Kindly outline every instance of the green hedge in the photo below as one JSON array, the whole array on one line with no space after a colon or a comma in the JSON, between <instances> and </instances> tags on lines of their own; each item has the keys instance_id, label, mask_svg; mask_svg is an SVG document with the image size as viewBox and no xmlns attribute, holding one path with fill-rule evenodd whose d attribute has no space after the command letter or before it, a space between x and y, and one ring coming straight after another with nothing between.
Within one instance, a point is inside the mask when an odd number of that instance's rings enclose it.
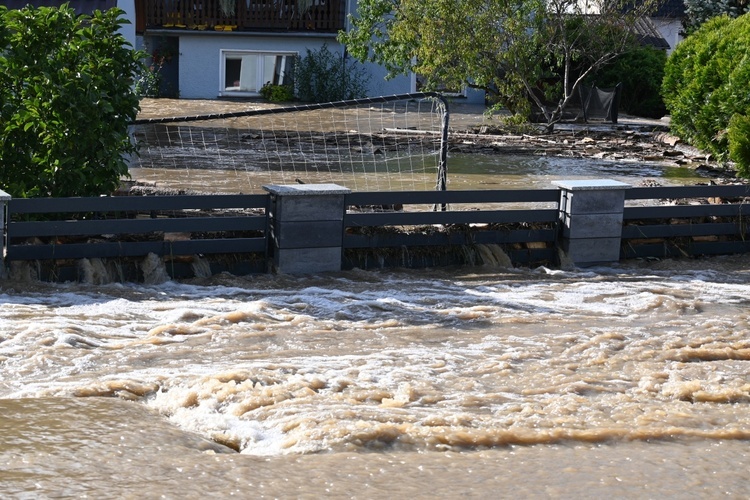
<instances>
[{"instance_id":1,"label":"green hedge","mask_svg":"<svg viewBox=\"0 0 750 500\"><path fill-rule=\"evenodd\" d=\"M666 108L660 94L660 89L664 75L664 68L667 57L665 51L648 46L638 46L619 56L615 61L598 72L591 80L599 87L613 87L619 83L623 84L620 104L621 108L627 113L638 116L654 118L662 118L666 113Z\"/></svg>"},{"instance_id":2,"label":"green hedge","mask_svg":"<svg viewBox=\"0 0 750 500\"><path fill-rule=\"evenodd\" d=\"M13 10L0 6L0 187L15 197L43 197L94 196L110 193L119 185L120 178L129 174L125 156L135 152L128 135L128 124L137 116L139 101L134 89L134 79L141 66L141 54L129 48L118 30L124 21L121 10L97 11L92 15L78 15L67 4L59 8L44 7Z\"/></svg>"},{"instance_id":3,"label":"green hedge","mask_svg":"<svg viewBox=\"0 0 750 500\"><path fill-rule=\"evenodd\" d=\"M720 161L729 161L730 121L734 115L750 115L750 27L750 14L734 19L725 16L712 19L678 45L676 49L667 61L662 89L664 101L670 113L673 133L692 145L711 153ZM740 175L750 176L750 165L737 164Z\"/></svg>"}]
</instances>

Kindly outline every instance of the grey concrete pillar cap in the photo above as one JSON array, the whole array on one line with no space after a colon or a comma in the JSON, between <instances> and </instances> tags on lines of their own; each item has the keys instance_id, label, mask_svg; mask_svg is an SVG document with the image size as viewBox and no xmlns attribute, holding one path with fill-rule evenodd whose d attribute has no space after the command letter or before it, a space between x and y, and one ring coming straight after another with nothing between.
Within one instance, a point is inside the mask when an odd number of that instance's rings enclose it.
<instances>
[{"instance_id":1,"label":"grey concrete pillar cap","mask_svg":"<svg viewBox=\"0 0 750 500\"><path fill-rule=\"evenodd\" d=\"M567 180L553 181L552 184L566 190L573 191L613 190L616 189L628 189L633 187L629 184L609 179L591 179L589 180Z\"/></svg>"}]
</instances>

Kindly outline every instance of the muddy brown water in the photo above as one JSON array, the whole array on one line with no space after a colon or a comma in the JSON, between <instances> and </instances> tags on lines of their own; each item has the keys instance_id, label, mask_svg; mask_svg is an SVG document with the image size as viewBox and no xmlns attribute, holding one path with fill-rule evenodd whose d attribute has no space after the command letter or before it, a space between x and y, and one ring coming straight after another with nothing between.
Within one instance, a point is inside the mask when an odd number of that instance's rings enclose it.
<instances>
[{"instance_id":1,"label":"muddy brown water","mask_svg":"<svg viewBox=\"0 0 750 500\"><path fill-rule=\"evenodd\" d=\"M123 284L96 285L2 282L0 293L0 487L5 497L194 498L209 496L253 498L516 497L596 498L685 498L746 497L750 422L750 261L742 257L683 261L637 262L589 270L511 269L500 266L414 271L354 271L317 276L221 276L155 285Z\"/></svg>"},{"instance_id":2,"label":"muddy brown water","mask_svg":"<svg viewBox=\"0 0 750 500\"><path fill-rule=\"evenodd\" d=\"M750 492L750 259L745 257L633 262L591 269L512 269L501 264L462 268L344 272L315 276L259 275L198 278L183 282L46 284L29 281L0 280L0 490L4 498L224 498L604 498L747 498Z\"/></svg>"}]
</instances>

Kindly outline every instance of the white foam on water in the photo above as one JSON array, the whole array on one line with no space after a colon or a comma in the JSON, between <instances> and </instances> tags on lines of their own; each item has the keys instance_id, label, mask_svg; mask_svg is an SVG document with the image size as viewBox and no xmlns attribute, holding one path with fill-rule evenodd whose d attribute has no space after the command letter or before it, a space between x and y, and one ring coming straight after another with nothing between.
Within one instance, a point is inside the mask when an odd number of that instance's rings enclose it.
<instances>
[{"instance_id":1,"label":"white foam on water","mask_svg":"<svg viewBox=\"0 0 750 500\"><path fill-rule=\"evenodd\" d=\"M27 292L21 287L0 292L0 397L106 395L141 400L184 428L259 456L397 445L410 449L437 448L441 433L456 442L497 443L507 438L493 430L499 425L519 430L515 438L532 432L527 425L577 427L585 418L610 424L639 411L652 418L661 406L679 412L684 399L736 398L741 392L741 362L722 362L724 390L711 370L685 370L682 359L713 359L740 343L748 330L748 281L736 273L605 268L581 271L511 270L457 274L442 271L350 273L325 277L286 277L209 278L208 286L170 281L153 285L34 284Z\"/></svg>"}]
</instances>

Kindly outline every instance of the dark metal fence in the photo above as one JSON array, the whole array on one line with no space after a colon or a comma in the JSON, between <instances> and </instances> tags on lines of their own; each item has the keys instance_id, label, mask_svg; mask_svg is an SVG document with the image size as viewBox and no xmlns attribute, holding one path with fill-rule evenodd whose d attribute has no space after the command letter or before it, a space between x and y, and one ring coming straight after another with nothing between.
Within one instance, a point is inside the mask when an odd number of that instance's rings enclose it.
<instances>
[{"instance_id":1,"label":"dark metal fence","mask_svg":"<svg viewBox=\"0 0 750 500\"><path fill-rule=\"evenodd\" d=\"M345 203L351 209L344 217L345 232L343 246L348 260L360 267L367 267L366 262L380 263L387 254L384 249L395 249L394 263L404 262L402 249L408 248L413 256L416 247L422 250L420 261L426 263L437 262L449 263L434 249L463 248L479 244L500 245L514 264L526 265L532 263L557 261L556 241L559 212L558 205L560 196L558 190L541 190L447 191L422 192L352 193L346 196ZM552 208L502 208L510 204L540 203L554 204ZM392 207L423 205L422 211L393 211ZM449 207L461 210L442 210Z\"/></svg>"},{"instance_id":2,"label":"dark metal fence","mask_svg":"<svg viewBox=\"0 0 750 500\"><path fill-rule=\"evenodd\" d=\"M8 206L9 218L7 225L7 260L36 260L139 257L152 253L160 256L228 253L266 253L267 218L265 214L268 199L267 195L211 195L207 196L166 196L32 199L11 199Z\"/></svg>"},{"instance_id":3,"label":"dark metal fence","mask_svg":"<svg viewBox=\"0 0 750 500\"><path fill-rule=\"evenodd\" d=\"M633 188L625 192L626 200L654 200L651 206L625 207L621 259L652 257L659 258L742 253L750 251L750 241L747 237L747 218L750 213L746 198L750 196L750 186L740 185L724 186L696 186Z\"/></svg>"},{"instance_id":4,"label":"dark metal fence","mask_svg":"<svg viewBox=\"0 0 750 500\"><path fill-rule=\"evenodd\" d=\"M177 256L223 254L265 261L272 243L268 211L269 195L194 195L188 196L138 196L54 199L11 199L8 204L5 262L29 260L46 261L91 258L141 258L152 252L168 260ZM342 267L422 266L460 263L442 256L481 245L499 245L515 265L556 264L560 245L559 210L560 191L554 189L532 190L391 192L358 192L345 195L346 212L343 217ZM626 189L621 258L674 257L750 252L750 240L747 236L750 188L746 186L687 186ZM403 255L407 251L412 257L422 252L418 261L404 262ZM639 200L638 207L626 201ZM644 200L654 200L644 207Z\"/></svg>"}]
</instances>

